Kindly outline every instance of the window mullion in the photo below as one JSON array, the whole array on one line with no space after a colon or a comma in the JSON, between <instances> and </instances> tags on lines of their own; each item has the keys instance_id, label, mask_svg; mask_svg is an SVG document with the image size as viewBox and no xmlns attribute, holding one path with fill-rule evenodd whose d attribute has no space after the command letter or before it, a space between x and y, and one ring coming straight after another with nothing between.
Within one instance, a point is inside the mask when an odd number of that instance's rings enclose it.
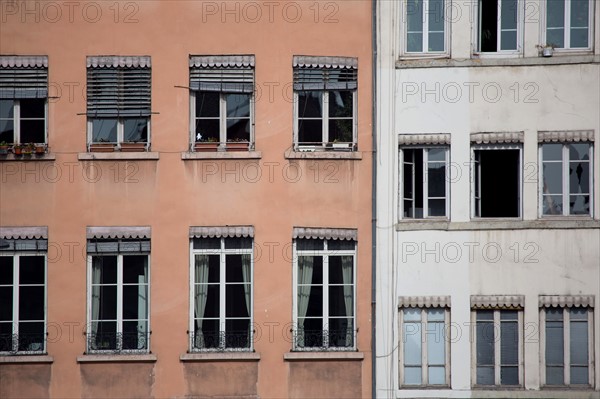
<instances>
[{"instance_id":1,"label":"window mullion","mask_svg":"<svg viewBox=\"0 0 600 399\"><path fill-rule=\"evenodd\" d=\"M329 332L330 327L329 322L329 269L329 253L327 243L329 242L325 239L325 254L322 255L323 261L323 287L322 291L323 293L323 306L322 310L323 314L323 331L327 330ZM329 339L328 334L323 333L324 337L323 338L325 345L323 346L329 347Z\"/></svg>"},{"instance_id":2,"label":"window mullion","mask_svg":"<svg viewBox=\"0 0 600 399\"><path fill-rule=\"evenodd\" d=\"M424 15L422 16L423 26L423 35L422 46L423 44L422 51L424 52L428 52L429 47L428 47L429 25L429 0L423 0L423 4L422 11Z\"/></svg>"},{"instance_id":3,"label":"window mullion","mask_svg":"<svg viewBox=\"0 0 600 399\"><path fill-rule=\"evenodd\" d=\"M14 142L22 144L21 142L20 133L20 100L14 100L13 107L13 124Z\"/></svg>"},{"instance_id":4,"label":"window mullion","mask_svg":"<svg viewBox=\"0 0 600 399\"><path fill-rule=\"evenodd\" d=\"M570 160L569 149L569 145L565 143L562 147L562 192L563 210L562 214L565 216L568 216L570 212L569 204L570 182L568 177L569 175Z\"/></svg>"},{"instance_id":5,"label":"window mullion","mask_svg":"<svg viewBox=\"0 0 600 399\"><path fill-rule=\"evenodd\" d=\"M117 141L118 143L122 143L124 141L123 136L124 138L124 121L122 118L118 118L117 121Z\"/></svg>"},{"instance_id":6,"label":"window mullion","mask_svg":"<svg viewBox=\"0 0 600 399\"><path fill-rule=\"evenodd\" d=\"M570 356L570 315L569 308L565 307L563 310L563 318L564 322L563 326L564 342L564 379L565 385L570 385L570 367L571 363Z\"/></svg>"},{"instance_id":7,"label":"window mullion","mask_svg":"<svg viewBox=\"0 0 600 399\"><path fill-rule=\"evenodd\" d=\"M227 107L225 93L220 93L219 98L220 126L219 135L219 139L220 143L225 143L227 140L226 134L227 124Z\"/></svg>"},{"instance_id":8,"label":"window mullion","mask_svg":"<svg viewBox=\"0 0 600 399\"><path fill-rule=\"evenodd\" d=\"M117 339L117 350L122 350L123 342L123 311L122 313L123 305L123 255L117 255L117 334L121 334L119 339Z\"/></svg>"},{"instance_id":9,"label":"window mullion","mask_svg":"<svg viewBox=\"0 0 600 399\"><path fill-rule=\"evenodd\" d=\"M422 308L421 313L421 349L422 347L421 353L422 379L422 383L426 385L428 384L428 361L427 363L428 355L428 333L427 335L429 325L427 319L427 310Z\"/></svg>"},{"instance_id":10,"label":"window mullion","mask_svg":"<svg viewBox=\"0 0 600 399\"><path fill-rule=\"evenodd\" d=\"M330 141L329 138L328 122L329 120L329 92L326 90L324 90L322 96L322 129L323 133L322 138L322 144L328 143Z\"/></svg>"},{"instance_id":11,"label":"window mullion","mask_svg":"<svg viewBox=\"0 0 600 399\"><path fill-rule=\"evenodd\" d=\"M501 47L502 25L502 0L498 0L497 3L497 43L496 52L500 52L502 47Z\"/></svg>"},{"instance_id":12,"label":"window mullion","mask_svg":"<svg viewBox=\"0 0 600 399\"><path fill-rule=\"evenodd\" d=\"M570 26L571 4L571 0L565 0L564 33L564 47L567 48L571 48L570 36L571 24Z\"/></svg>"},{"instance_id":13,"label":"window mullion","mask_svg":"<svg viewBox=\"0 0 600 399\"><path fill-rule=\"evenodd\" d=\"M17 341L14 340L14 335L18 336L19 332L19 290L19 275L20 259L20 255L13 255L13 302L12 329L13 337L11 337L11 346L13 350L18 350L18 346Z\"/></svg>"},{"instance_id":14,"label":"window mullion","mask_svg":"<svg viewBox=\"0 0 600 399\"><path fill-rule=\"evenodd\" d=\"M429 149L422 149L423 157L422 155L423 160L422 167L423 173L423 177L420 183L422 185L423 201L423 218L427 218L429 216L428 213L429 198L428 187L428 180L429 176L428 175L429 161L428 157Z\"/></svg>"},{"instance_id":15,"label":"window mullion","mask_svg":"<svg viewBox=\"0 0 600 399\"><path fill-rule=\"evenodd\" d=\"M220 255L220 262L219 285L219 301L220 305L219 314L219 329L220 335L219 344L223 349L225 346L225 342L220 339L224 338L222 334L226 332L226 302L226 283L225 279L226 275L226 257L224 249L224 238L220 238L221 246Z\"/></svg>"},{"instance_id":16,"label":"window mullion","mask_svg":"<svg viewBox=\"0 0 600 399\"><path fill-rule=\"evenodd\" d=\"M495 385L501 385L501 375L500 371L501 367L501 338L502 340L501 331L502 328L500 318L500 311L495 309L493 315L494 325L493 329L494 333L494 358L495 366L494 364Z\"/></svg>"}]
</instances>

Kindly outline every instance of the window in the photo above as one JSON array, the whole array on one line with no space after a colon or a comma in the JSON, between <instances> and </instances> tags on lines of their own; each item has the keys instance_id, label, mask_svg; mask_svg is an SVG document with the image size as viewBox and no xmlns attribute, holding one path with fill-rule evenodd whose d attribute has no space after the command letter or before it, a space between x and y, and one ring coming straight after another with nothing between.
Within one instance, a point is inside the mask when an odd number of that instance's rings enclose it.
<instances>
[{"instance_id":1,"label":"window","mask_svg":"<svg viewBox=\"0 0 600 399\"><path fill-rule=\"evenodd\" d=\"M518 0L479 0L478 5L478 51L484 53L509 52L516 52L521 50L521 2Z\"/></svg>"},{"instance_id":2,"label":"window","mask_svg":"<svg viewBox=\"0 0 600 399\"><path fill-rule=\"evenodd\" d=\"M447 336L449 323L449 297L433 297L429 298L401 297L399 320L401 334L399 355L400 359L399 373L400 377L400 387L436 385L448 386L450 379L449 350L449 336ZM441 301L432 301L432 299L441 299Z\"/></svg>"},{"instance_id":3,"label":"window","mask_svg":"<svg viewBox=\"0 0 600 399\"><path fill-rule=\"evenodd\" d=\"M144 151L149 148L150 140L151 86L151 66L150 57L87 57L87 104L88 142L92 151L99 147L98 144L125 151Z\"/></svg>"},{"instance_id":4,"label":"window","mask_svg":"<svg viewBox=\"0 0 600 399\"><path fill-rule=\"evenodd\" d=\"M471 135L473 164L472 186L473 198L472 204L474 217L493 218L511 217L516 218L521 216L521 152L523 136L522 132L516 133L477 133Z\"/></svg>"},{"instance_id":5,"label":"window","mask_svg":"<svg viewBox=\"0 0 600 399\"><path fill-rule=\"evenodd\" d=\"M594 301L593 296L572 297L540 296L542 327L542 346L541 350L543 362L542 373L542 384L549 386L593 386L594 375L593 350L593 307Z\"/></svg>"},{"instance_id":6,"label":"window","mask_svg":"<svg viewBox=\"0 0 600 399\"><path fill-rule=\"evenodd\" d=\"M295 289L294 302L294 350L351 350L355 348L355 280L356 230L326 229L321 234L319 229L308 229L296 228L294 234L294 285Z\"/></svg>"},{"instance_id":7,"label":"window","mask_svg":"<svg viewBox=\"0 0 600 399\"><path fill-rule=\"evenodd\" d=\"M149 294L150 240L143 238L131 238L127 235L122 235L126 238L105 238L105 235L98 234L87 241L88 265L88 316L87 347L88 353L145 353L149 351Z\"/></svg>"},{"instance_id":8,"label":"window","mask_svg":"<svg viewBox=\"0 0 600 399\"><path fill-rule=\"evenodd\" d=\"M409 219L417 219L439 217L447 217L449 213L448 208L449 179L447 177L447 169L449 152L447 146L435 147L425 147L421 148L413 147L401 147L400 152L402 181L400 186L401 194L402 218Z\"/></svg>"},{"instance_id":9,"label":"window","mask_svg":"<svg viewBox=\"0 0 600 399\"><path fill-rule=\"evenodd\" d=\"M46 143L47 130L48 66L47 57L0 56L0 142L20 144L34 143L39 144Z\"/></svg>"},{"instance_id":10,"label":"window","mask_svg":"<svg viewBox=\"0 0 600 399\"><path fill-rule=\"evenodd\" d=\"M192 118L190 127L193 147L196 151L207 151L210 147L214 151L219 150L246 150L253 149L254 133L254 56L246 55L239 56L190 56L190 101Z\"/></svg>"},{"instance_id":11,"label":"window","mask_svg":"<svg viewBox=\"0 0 600 399\"><path fill-rule=\"evenodd\" d=\"M573 215L592 215L591 203L593 203L591 186L593 188L592 171L593 147L591 142L579 142L559 143L545 142L540 145L540 152L542 168L540 182L540 208L543 216L558 215L566 216Z\"/></svg>"},{"instance_id":12,"label":"window","mask_svg":"<svg viewBox=\"0 0 600 399\"><path fill-rule=\"evenodd\" d=\"M546 0L546 21L545 38L546 44L561 49L591 49L591 45L593 12L593 4L591 0Z\"/></svg>"},{"instance_id":13,"label":"window","mask_svg":"<svg viewBox=\"0 0 600 399\"><path fill-rule=\"evenodd\" d=\"M356 103L358 58L338 57L322 57L294 56L293 62L294 74L294 149L302 151L327 150L337 150L348 151L357 149Z\"/></svg>"},{"instance_id":14,"label":"window","mask_svg":"<svg viewBox=\"0 0 600 399\"><path fill-rule=\"evenodd\" d=\"M252 318L253 296L253 229L249 227L212 228L220 231L217 235L208 233L209 228L195 228L191 242L191 291L190 346L191 351L251 350L253 337Z\"/></svg>"},{"instance_id":15,"label":"window","mask_svg":"<svg viewBox=\"0 0 600 399\"><path fill-rule=\"evenodd\" d=\"M495 310L480 309L475 311L475 317L476 381L476 385L522 385L522 311L505 309Z\"/></svg>"},{"instance_id":16,"label":"window","mask_svg":"<svg viewBox=\"0 0 600 399\"><path fill-rule=\"evenodd\" d=\"M445 11L448 6L449 0L406 0L404 3L403 19L404 23L403 47L402 52L407 55L416 54L442 54L447 53L447 36L446 15Z\"/></svg>"},{"instance_id":17,"label":"window","mask_svg":"<svg viewBox=\"0 0 600 399\"><path fill-rule=\"evenodd\" d=\"M31 238L23 239L16 235L7 237L1 233L0 244L0 355L7 354L37 354L46 352L46 284L47 238L35 238L31 235L25 234Z\"/></svg>"}]
</instances>

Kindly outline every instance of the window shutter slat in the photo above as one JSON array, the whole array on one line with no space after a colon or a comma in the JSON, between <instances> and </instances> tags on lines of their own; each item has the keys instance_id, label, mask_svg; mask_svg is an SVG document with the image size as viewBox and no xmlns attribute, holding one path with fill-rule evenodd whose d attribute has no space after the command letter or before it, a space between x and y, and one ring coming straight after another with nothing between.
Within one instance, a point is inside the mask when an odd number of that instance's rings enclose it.
<instances>
[{"instance_id":1,"label":"window shutter slat","mask_svg":"<svg viewBox=\"0 0 600 399\"><path fill-rule=\"evenodd\" d=\"M234 93L252 93L254 90L254 70L250 67L228 68L222 68L212 67L202 68L192 67L190 70L190 89L198 91L227 92Z\"/></svg>"},{"instance_id":2,"label":"window shutter slat","mask_svg":"<svg viewBox=\"0 0 600 399\"><path fill-rule=\"evenodd\" d=\"M151 70L147 67L130 68L120 67L105 68L101 67L89 67L87 77L87 112L89 116L106 117L148 117L151 113Z\"/></svg>"},{"instance_id":3,"label":"window shutter slat","mask_svg":"<svg viewBox=\"0 0 600 399\"><path fill-rule=\"evenodd\" d=\"M9 68L0 67L0 98L4 99L33 98L48 98L48 70L44 67L35 68L27 67L7 67Z\"/></svg>"}]
</instances>

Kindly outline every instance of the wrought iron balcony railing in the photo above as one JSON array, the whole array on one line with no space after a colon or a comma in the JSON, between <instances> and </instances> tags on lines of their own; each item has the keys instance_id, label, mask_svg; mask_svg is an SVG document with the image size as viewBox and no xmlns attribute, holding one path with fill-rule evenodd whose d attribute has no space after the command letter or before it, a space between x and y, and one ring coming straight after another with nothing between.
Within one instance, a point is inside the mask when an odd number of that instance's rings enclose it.
<instances>
[{"instance_id":1,"label":"wrought iron balcony railing","mask_svg":"<svg viewBox=\"0 0 600 399\"><path fill-rule=\"evenodd\" d=\"M356 330L350 329L308 330L295 329L293 332L293 340L294 350L303 351L346 351L355 349Z\"/></svg>"},{"instance_id":2,"label":"wrought iron balcony railing","mask_svg":"<svg viewBox=\"0 0 600 399\"><path fill-rule=\"evenodd\" d=\"M0 334L0 353L23 354L36 354L45 353L45 340L46 334L42 333L21 333L19 334Z\"/></svg>"},{"instance_id":3,"label":"wrought iron balcony railing","mask_svg":"<svg viewBox=\"0 0 600 399\"><path fill-rule=\"evenodd\" d=\"M246 330L238 331L226 331L204 332L197 330L189 333L190 343L190 348L192 352L214 351L247 351L251 350L251 336L250 331Z\"/></svg>"},{"instance_id":4,"label":"wrought iron balcony railing","mask_svg":"<svg viewBox=\"0 0 600 399\"><path fill-rule=\"evenodd\" d=\"M125 333L104 332L100 333L87 333L87 347L89 353L114 353L114 354L147 352L148 350L149 333L138 332L130 333Z\"/></svg>"}]
</instances>

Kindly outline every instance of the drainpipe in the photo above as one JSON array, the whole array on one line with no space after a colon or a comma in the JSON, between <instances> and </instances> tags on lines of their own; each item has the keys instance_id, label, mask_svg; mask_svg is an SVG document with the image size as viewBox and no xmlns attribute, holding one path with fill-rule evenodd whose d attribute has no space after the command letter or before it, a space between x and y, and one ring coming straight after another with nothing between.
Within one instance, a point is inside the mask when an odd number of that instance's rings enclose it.
<instances>
[{"instance_id":1,"label":"drainpipe","mask_svg":"<svg viewBox=\"0 0 600 399\"><path fill-rule=\"evenodd\" d=\"M372 224L371 228L372 238L372 271L371 278L372 282L371 293L371 332L372 342L371 346L372 352L371 359L372 365L371 369L372 379L372 398L375 399L377 391L376 378L376 278L376 248L377 208L376 203L377 195L376 191L377 187L377 25L377 0L372 0L372 104L372 187Z\"/></svg>"}]
</instances>

